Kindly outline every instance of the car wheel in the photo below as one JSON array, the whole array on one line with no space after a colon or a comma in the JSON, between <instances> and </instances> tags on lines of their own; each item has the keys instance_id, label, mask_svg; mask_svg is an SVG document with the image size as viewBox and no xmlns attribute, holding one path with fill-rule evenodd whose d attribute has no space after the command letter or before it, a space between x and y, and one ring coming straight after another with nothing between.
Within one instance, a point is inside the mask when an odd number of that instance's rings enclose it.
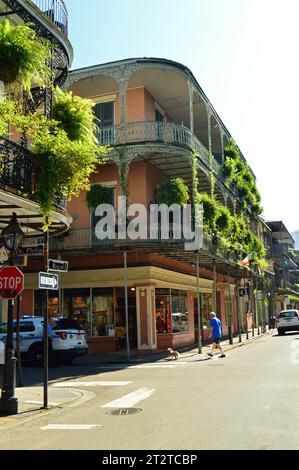
<instances>
[{"instance_id":1,"label":"car wheel","mask_svg":"<svg viewBox=\"0 0 299 470\"><path fill-rule=\"evenodd\" d=\"M40 365L42 364L43 360L43 342L39 343L36 343L31 346L28 351L28 355L29 355L31 361ZM53 355L52 352L52 345L50 341L49 340L48 350L49 364L51 364Z\"/></svg>"},{"instance_id":2,"label":"car wheel","mask_svg":"<svg viewBox=\"0 0 299 470\"><path fill-rule=\"evenodd\" d=\"M30 358L30 359L32 362L40 364L42 362L43 356L43 347L42 343L36 343L32 345L31 345L28 351L28 355Z\"/></svg>"},{"instance_id":3,"label":"car wheel","mask_svg":"<svg viewBox=\"0 0 299 470\"><path fill-rule=\"evenodd\" d=\"M279 329L278 328L278 333L280 336L285 334L285 330Z\"/></svg>"}]
</instances>

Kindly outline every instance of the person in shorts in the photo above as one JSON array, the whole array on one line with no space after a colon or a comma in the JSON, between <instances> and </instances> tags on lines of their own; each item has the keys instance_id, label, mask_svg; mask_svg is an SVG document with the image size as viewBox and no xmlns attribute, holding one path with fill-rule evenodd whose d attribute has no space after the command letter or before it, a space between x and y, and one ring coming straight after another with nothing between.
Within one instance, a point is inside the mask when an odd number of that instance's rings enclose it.
<instances>
[{"instance_id":1,"label":"person in shorts","mask_svg":"<svg viewBox=\"0 0 299 470\"><path fill-rule=\"evenodd\" d=\"M222 333L221 322L217 317L215 312L211 312L210 315L210 325L212 329L212 332L210 337L213 337L212 352L207 354L211 357L213 357L213 354L216 349L219 349L221 353L219 357L222 358L226 356L221 346L221 341Z\"/></svg>"}]
</instances>

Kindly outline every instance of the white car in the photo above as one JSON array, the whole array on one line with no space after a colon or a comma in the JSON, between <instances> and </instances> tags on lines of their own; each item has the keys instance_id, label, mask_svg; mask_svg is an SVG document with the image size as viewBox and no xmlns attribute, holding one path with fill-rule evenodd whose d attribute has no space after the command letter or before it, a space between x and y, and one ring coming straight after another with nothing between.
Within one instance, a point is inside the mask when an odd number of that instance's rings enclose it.
<instances>
[{"instance_id":1,"label":"white car","mask_svg":"<svg viewBox=\"0 0 299 470\"><path fill-rule=\"evenodd\" d=\"M4 342L0 340L0 365L3 365L5 362L5 346Z\"/></svg>"},{"instance_id":2,"label":"white car","mask_svg":"<svg viewBox=\"0 0 299 470\"><path fill-rule=\"evenodd\" d=\"M285 310L280 312L278 318L277 326L278 332L279 335L283 335L287 331L299 331L299 310L293 309L289 310Z\"/></svg>"},{"instance_id":3,"label":"white car","mask_svg":"<svg viewBox=\"0 0 299 470\"><path fill-rule=\"evenodd\" d=\"M53 324L49 324L49 361L57 360L62 363L71 363L77 357L87 353L88 349L85 336L85 332L78 327L75 322L60 318L55 318ZM43 354L43 317L32 317L26 316L20 320L20 351L24 360L31 360L35 362L41 362ZM5 341L6 337L7 322L0 324L0 340ZM14 343L16 338L16 323L14 320Z\"/></svg>"}]
</instances>

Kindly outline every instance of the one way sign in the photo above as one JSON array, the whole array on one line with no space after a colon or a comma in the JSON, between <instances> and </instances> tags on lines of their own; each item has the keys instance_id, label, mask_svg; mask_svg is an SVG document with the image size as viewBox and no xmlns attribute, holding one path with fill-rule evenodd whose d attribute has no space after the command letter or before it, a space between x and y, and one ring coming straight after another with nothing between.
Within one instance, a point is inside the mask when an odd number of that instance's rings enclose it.
<instances>
[{"instance_id":1,"label":"one way sign","mask_svg":"<svg viewBox=\"0 0 299 470\"><path fill-rule=\"evenodd\" d=\"M39 289L45 289L54 290L58 290L58 275L54 274L47 273L43 272L39 272Z\"/></svg>"}]
</instances>

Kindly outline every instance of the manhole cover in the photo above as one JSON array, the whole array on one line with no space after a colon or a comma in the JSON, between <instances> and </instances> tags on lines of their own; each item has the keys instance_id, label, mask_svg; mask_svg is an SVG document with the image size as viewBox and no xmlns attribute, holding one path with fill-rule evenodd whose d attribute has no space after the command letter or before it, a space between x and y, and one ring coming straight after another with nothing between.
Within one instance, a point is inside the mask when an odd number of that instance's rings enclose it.
<instances>
[{"instance_id":1,"label":"manhole cover","mask_svg":"<svg viewBox=\"0 0 299 470\"><path fill-rule=\"evenodd\" d=\"M114 409L107 412L107 414L117 416L125 416L139 413L143 410L139 408L116 408L118 409Z\"/></svg>"}]
</instances>

